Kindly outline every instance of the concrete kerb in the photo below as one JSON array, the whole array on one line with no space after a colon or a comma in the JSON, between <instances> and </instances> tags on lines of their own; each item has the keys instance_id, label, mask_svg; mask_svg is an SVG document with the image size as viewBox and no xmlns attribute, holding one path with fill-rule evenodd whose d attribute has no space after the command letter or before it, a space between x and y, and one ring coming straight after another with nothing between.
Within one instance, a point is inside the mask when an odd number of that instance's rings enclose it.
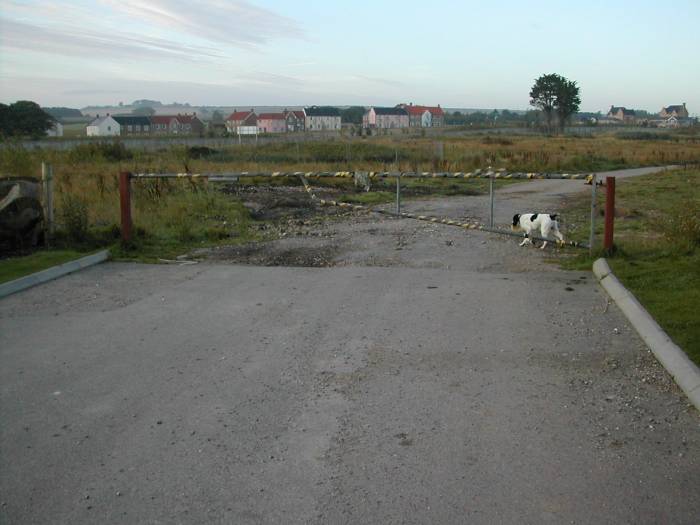
<instances>
[{"instance_id":1,"label":"concrete kerb","mask_svg":"<svg viewBox=\"0 0 700 525\"><path fill-rule=\"evenodd\" d=\"M601 285L622 311L650 349L659 361L671 375L696 408L700 411L700 370L688 357L670 338L641 304L637 300L632 293L625 288L615 276L604 258L600 258L593 263L593 272Z\"/></svg>"},{"instance_id":2,"label":"concrete kerb","mask_svg":"<svg viewBox=\"0 0 700 525\"><path fill-rule=\"evenodd\" d=\"M47 269L0 285L0 298L7 296L26 289L49 281L105 261L111 256L109 250L104 250L94 254L59 265Z\"/></svg>"}]
</instances>

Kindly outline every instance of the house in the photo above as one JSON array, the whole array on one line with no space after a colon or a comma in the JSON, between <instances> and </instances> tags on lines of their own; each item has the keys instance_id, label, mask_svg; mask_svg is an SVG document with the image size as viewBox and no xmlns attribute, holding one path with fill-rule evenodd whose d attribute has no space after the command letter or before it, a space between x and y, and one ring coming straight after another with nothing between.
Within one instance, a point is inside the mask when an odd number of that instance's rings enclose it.
<instances>
[{"instance_id":1,"label":"house","mask_svg":"<svg viewBox=\"0 0 700 525\"><path fill-rule=\"evenodd\" d=\"M60 122L56 121L53 121L52 126L47 131L47 136L50 137L62 137L64 131L63 126Z\"/></svg>"},{"instance_id":2,"label":"house","mask_svg":"<svg viewBox=\"0 0 700 525\"><path fill-rule=\"evenodd\" d=\"M149 135L151 126L149 117L145 116L123 115L115 115L113 118L120 124L120 136L145 135Z\"/></svg>"},{"instance_id":3,"label":"house","mask_svg":"<svg viewBox=\"0 0 700 525\"><path fill-rule=\"evenodd\" d=\"M409 115L409 127L443 127L445 124L445 114L440 105L435 107L427 106L415 105L411 104L400 104L397 106L406 110ZM424 113L429 112L429 116Z\"/></svg>"},{"instance_id":4,"label":"house","mask_svg":"<svg viewBox=\"0 0 700 525\"><path fill-rule=\"evenodd\" d=\"M287 130L287 119L284 113L261 113L257 118L258 133L285 133Z\"/></svg>"},{"instance_id":5,"label":"house","mask_svg":"<svg viewBox=\"0 0 700 525\"><path fill-rule=\"evenodd\" d=\"M682 105L672 105L667 107L663 107L659 114L660 117L665 118L673 117L682 118L688 118L689 114L686 107L685 101Z\"/></svg>"},{"instance_id":6,"label":"house","mask_svg":"<svg viewBox=\"0 0 700 525\"><path fill-rule=\"evenodd\" d=\"M196 112L191 114L178 114L176 118L178 123L178 128L176 133L188 135L189 134L194 134L201 135L204 131L204 123L196 116Z\"/></svg>"},{"instance_id":7,"label":"house","mask_svg":"<svg viewBox=\"0 0 700 525\"><path fill-rule=\"evenodd\" d=\"M634 110L630 110L624 107L616 107L611 105L610 109L606 116L608 117L624 123L632 123L635 121L636 115Z\"/></svg>"},{"instance_id":8,"label":"house","mask_svg":"<svg viewBox=\"0 0 700 525\"><path fill-rule=\"evenodd\" d=\"M298 111L290 111L285 108L284 113L286 117L287 127L287 132L293 132L304 131L305 127L305 120L306 116L304 110Z\"/></svg>"},{"instance_id":9,"label":"house","mask_svg":"<svg viewBox=\"0 0 700 525\"><path fill-rule=\"evenodd\" d=\"M688 118L678 117L673 115L665 119L663 119L657 123L657 127L668 128L691 127L697 124L697 119L693 118Z\"/></svg>"},{"instance_id":10,"label":"house","mask_svg":"<svg viewBox=\"0 0 700 525\"><path fill-rule=\"evenodd\" d=\"M119 136L121 132L119 123L111 116L108 113L106 116L100 117L99 115L87 126L86 130L87 136Z\"/></svg>"},{"instance_id":11,"label":"house","mask_svg":"<svg viewBox=\"0 0 700 525\"><path fill-rule=\"evenodd\" d=\"M409 116L409 127L432 127L432 114L425 107L409 105L404 107L407 112Z\"/></svg>"},{"instance_id":12,"label":"house","mask_svg":"<svg viewBox=\"0 0 700 525\"><path fill-rule=\"evenodd\" d=\"M249 111L239 111L235 110L226 120L226 127L228 132L232 134L237 133L239 127L248 127L257 126L257 116L252 109Z\"/></svg>"},{"instance_id":13,"label":"house","mask_svg":"<svg viewBox=\"0 0 700 525\"><path fill-rule=\"evenodd\" d=\"M176 134L178 129L178 122L177 117L165 115L155 115L150 117L151 126L151 131L153 134L164 135Z\"/></svg>"},{"instance_id":14,"label":"house","mask_svg":"<svg viewBox=\"0 0 700 525\"><path fill-rule=\"evenodd\" d=\"M305 130L309 131L330 130L341 130L341 119L340 112L337 108L331 107L323 107L313 106L304 109L305 117Z\"/></svg>"},{"instance_id":15,"label":"house","mask_svg":"<svg viewBox=\"0 0 700 525\"><path fill-rule=\"evenodd\" d=\"M376 128L380 129L403 128L409 127L409 114L404 108L398 107L391 108L383 107L371 107L363 116L363 128Z\"/></svg>"}]
</instances>

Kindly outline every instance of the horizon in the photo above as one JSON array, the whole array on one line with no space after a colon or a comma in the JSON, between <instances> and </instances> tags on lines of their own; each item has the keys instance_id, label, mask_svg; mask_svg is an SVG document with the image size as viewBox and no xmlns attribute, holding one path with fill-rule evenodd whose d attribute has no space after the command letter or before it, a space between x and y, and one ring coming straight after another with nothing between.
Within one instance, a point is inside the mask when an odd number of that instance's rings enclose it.
<instances>
[{"instance_id":1,"label":"horizon","mask_svg":"<svg viewBox=\"0 0 700 525\"><path fill-rule=\"evenodd\" d=\"M660 7L652 2L619 2L614 5L561 6L555 2L538 1L525 7L511 1L485 6L475 2L454 6L443 0L426 5L392 1L376 4L365 1L330 4L314 0L297 5L282 0L232 1L205 0L194 6L182 0L103 0L99 2L57 0L46 6L37 1L0 0L0 97L3 103L32 99L44 107L116 106L140 99L181 100L193 106L392 106L404 102L453 108L529 110L529 90L539 75L555 72L578 82L581 89L581 112L605 112L613 105L657 113L663 106L686 103L692 116L700 112L700 68L692 67L700 39L692 24L700 19L700 5L687 1L675 1ZM665 22L671 13L673 24Z\"/></svg>"}]
</instances>

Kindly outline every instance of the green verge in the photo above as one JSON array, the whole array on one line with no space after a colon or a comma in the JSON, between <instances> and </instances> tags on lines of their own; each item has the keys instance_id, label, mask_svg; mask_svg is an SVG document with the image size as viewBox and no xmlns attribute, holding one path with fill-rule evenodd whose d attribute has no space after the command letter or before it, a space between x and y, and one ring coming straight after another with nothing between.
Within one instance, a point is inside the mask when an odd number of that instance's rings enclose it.
<instances>
[{"instance_id":1,"label":"green verge","mask_svg":"<svg viewBox=\"0 0 700 525\"><path fill-rule=\"evenodd\" d=\"M607 259L616 276L631 291L675 342L681 347L696 364L700 364L700 262L700 169L667 172L616 181L615 253ZM573 240L586 240L590 222L590 196L584 195L570 199L563 214L566 218L569 235ZM587 254L564 259L562 265L568 269L590 269L592 261L603 255L599 250L592 258ZM602 240L603 217L597 217L596 239L599 244ZM605 187L599 189L598 209L603 211Z\"/></svg>"},{"instance_id":2,"label":"green verge","mask_svg":"<svg viewBox=\"0 0 700 525\"><path fill-rule=\"evenodd\" d=\"M0 260L0 283L8 282L49 268L55 266L89 255L89 253L83 253L73 250L42 250L28 255L8 258Z\"/></svg>"}]
</instances>

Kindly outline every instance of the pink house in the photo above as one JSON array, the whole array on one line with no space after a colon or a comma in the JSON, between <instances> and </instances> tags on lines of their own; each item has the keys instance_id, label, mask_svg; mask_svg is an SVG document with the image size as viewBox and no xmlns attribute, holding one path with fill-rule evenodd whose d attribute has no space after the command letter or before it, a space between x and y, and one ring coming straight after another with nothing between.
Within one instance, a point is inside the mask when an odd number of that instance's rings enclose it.
<instances>
[{"instance_id":1,"label":"pink house","mask_svg":"<svg viewBox=\"0 0 700 525\"><path fill-rule=\"evenodd\" d=\"M262 113L258 115L257 122L258 131L261 133L283 133L287 131L287 119L285 113Z\"/></svg>"},{"instance_id":2,"label":"pink house","mask_svg":"<svg viewBox=\"0 0 700 525\"><path fill-rule=\"evenodd\" d=\"M396 128L405 128L409 127L409 114L405 109L397 107L393 108L379 107L372 107L363 115L363 128L381 128L385 129Z\"/></svg>"}]
</instances>

